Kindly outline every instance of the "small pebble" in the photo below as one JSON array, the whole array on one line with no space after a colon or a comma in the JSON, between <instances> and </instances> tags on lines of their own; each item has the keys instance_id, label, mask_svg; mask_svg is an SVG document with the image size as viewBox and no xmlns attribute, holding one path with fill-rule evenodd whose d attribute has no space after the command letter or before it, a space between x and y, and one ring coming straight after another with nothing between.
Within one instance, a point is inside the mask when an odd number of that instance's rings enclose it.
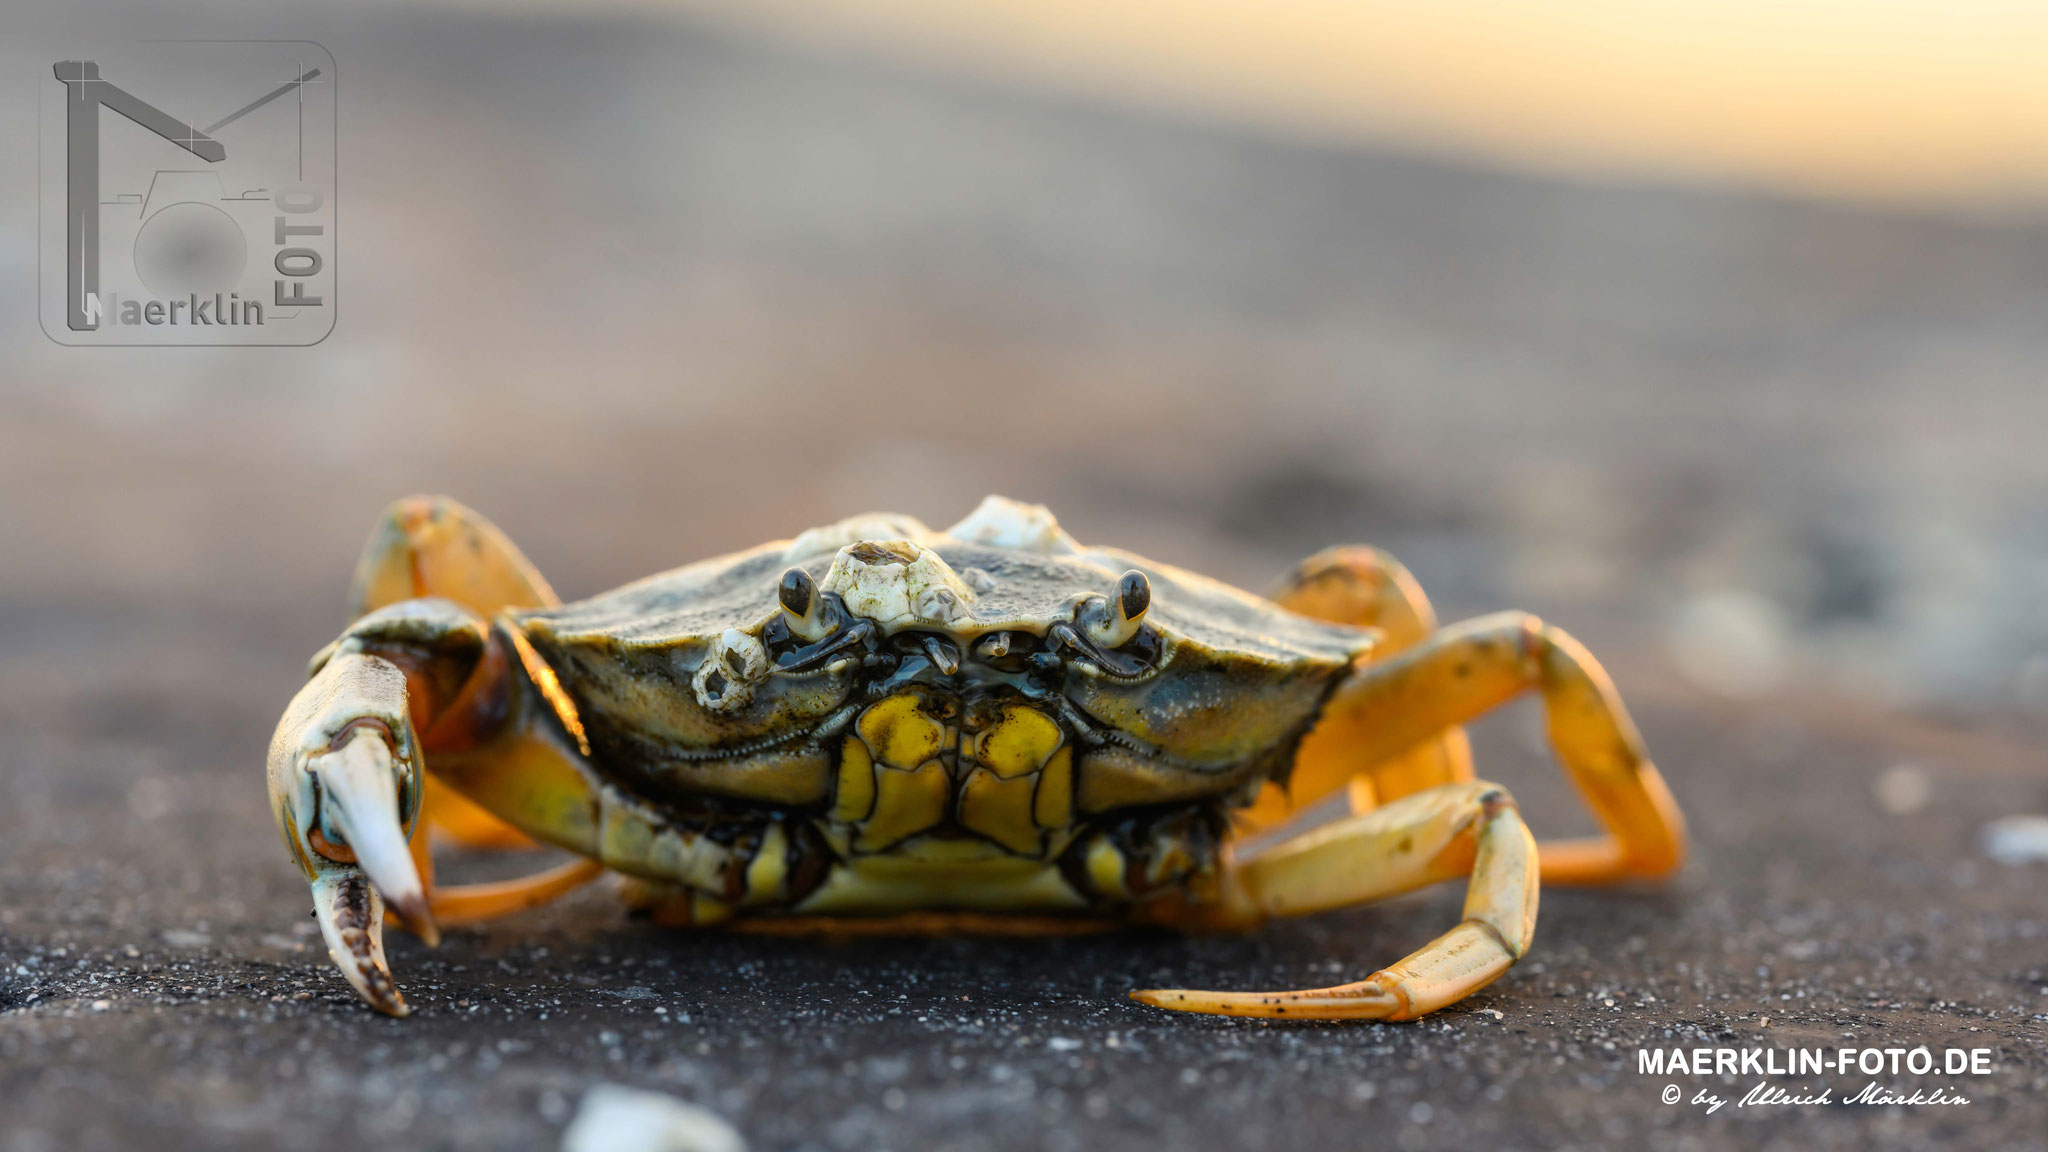
<instances>
[{"instance_id":1,"label":"small pebble","mask_svg":"<svg viewBox=\"0 0 2048 1152\"><path fill-rule=\"evenodd\" d=\"M563 1134L562 1152L745 1152L746 1142L735 1129L715 1113L667 1095L600 1083L587 1090L576 1115Z\"/></svg>"},{"instance_id":2,"label":"small pebble","mask_svg":"<svg viewBox=\"0 0 2048 1152\"><path fill-rule=\"evenodd\" d=\"M2019 815L2001 818L1985 824L1980 833L1980 845L1984 854L2004 864L2017 865L2048 860L2048 816Z\"/></svg>"},{"instance_id":3,"label":"small pebble","mask_svg":"<svg viewBox=\"0 0 2048 1152\"><path fill-rule=\"evenodd\" d=\"M1915 814L1927 808L1932 792L1931 783L1926 773L1918 767L1908 764L1895 766L1880 775L1873 785L1875 794L1880 807L1891 815L1902 816Z\"/></svg>"}]
</instances>

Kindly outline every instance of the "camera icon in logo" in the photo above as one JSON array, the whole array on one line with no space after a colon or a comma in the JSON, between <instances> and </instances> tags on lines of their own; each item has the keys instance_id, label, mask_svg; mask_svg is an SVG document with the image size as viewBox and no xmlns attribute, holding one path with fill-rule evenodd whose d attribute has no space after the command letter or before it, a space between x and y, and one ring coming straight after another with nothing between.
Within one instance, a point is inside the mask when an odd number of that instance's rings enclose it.
<instances>
[{"instance_id":1,"label":"camera icon in logo","mask_svg":"<svg viewBox=\"0 0 2048 1152\"><path fill-rule=\"evenodd\" d=\"M212 294L231 291L240 284L249 257L244 227L215 202L226 199L217 195L194 194L212 190L172 191L183 185L194 183L189 173L161 173L157 183L172 194L160 206L142 205L142 223L136 230L131 246L135 274L149 292L161 298L189 293Z\"/></svg>"}]
</instances>

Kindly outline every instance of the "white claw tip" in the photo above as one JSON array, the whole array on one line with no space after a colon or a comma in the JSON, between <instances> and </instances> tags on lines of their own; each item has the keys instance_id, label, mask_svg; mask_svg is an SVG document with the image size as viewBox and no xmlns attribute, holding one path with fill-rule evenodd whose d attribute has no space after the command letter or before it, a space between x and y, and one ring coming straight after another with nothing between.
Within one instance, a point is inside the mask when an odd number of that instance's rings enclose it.
<instances>
[{"instance_id":1,"label":"white claw tip","mask_svg":"<svg viewBox=\"0 0 2048 1152\"><path fill-rule=\"evenodd\" d=\"M359 728L340 749L314 758L307 767L322 785L323 818L345 842L348 855L380 896L394 908L407 927L431 945L438 942L439 935L419 873L410 851L402 819L400 792L401 768L381 734L370 728Z\"/></svg>"}]
</instances>

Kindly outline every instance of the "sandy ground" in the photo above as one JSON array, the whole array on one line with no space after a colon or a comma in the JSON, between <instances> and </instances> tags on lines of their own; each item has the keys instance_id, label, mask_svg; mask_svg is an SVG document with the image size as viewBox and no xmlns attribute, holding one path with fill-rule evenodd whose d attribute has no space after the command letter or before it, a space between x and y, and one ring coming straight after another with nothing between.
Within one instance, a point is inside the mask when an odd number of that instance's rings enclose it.
<instances>
[{"instance_id":1,"label":"sandy ground","mask_svg":"<svg viewBox=\"0 0 2048 1152\"><path fill-rule=\"evenodd\" d=\"M2048 1146L2048 929L2042 869L1996 865L1977 848L1985 820L2048 807L2036 707L2048 692L2048 462L2035 443L2048 406L2048 232L2035 222L1919 218L1691 190L1526 180L1252 138L1217 128L770 51L679 27L385 15L311 29L342 66L345 279L337 335L306 352L64 350L34 329L34 173L6 172L0 234L0 469L0 1150L267 1147L302 1139L395 1147L550 1148L593 1081L654 1087L711 1107L763 1148ZM261 752L309 654L333 635L352 556L383 502L419 490L454 493L503 523L569 596L879 505L945 523L990 490L1051 503L1074 531L1255 586L1329 542L1370 539L1404 555L1450 616L1520 605L1565 623L1609 659L1697 833L1698 859L1662 891L1546 894L1536 953L1498 986L1424 1023L1398 1027L1279 1026L1163 1016L1120 998L1133 985L1292 986L1366 973L1453 921L1450 890L1232 938L815 942L672 934L627 919L602 891L425 949L392 946L416 1018L377 1019L330 972L262 801ZM1666 1082L1738 1096L1748 1083L1637 1075L1638 1048L1703 1044L1993 1047L1995 1075L1880 1079L1970 1096L1966 1107L1699 1109L1659 1102ZM1482 769L1516 787L1540 832L1584 831L1523 710L1481 731ZM1918 813L1886 811L1874 781L1907 766L1932 786ZM1698 643L1697 620L1732 621L1742 644ZM35 45L0 42L0 64L26 76ZM461 860L478 877L528 862Z\"/></svg>"}]
</instances>

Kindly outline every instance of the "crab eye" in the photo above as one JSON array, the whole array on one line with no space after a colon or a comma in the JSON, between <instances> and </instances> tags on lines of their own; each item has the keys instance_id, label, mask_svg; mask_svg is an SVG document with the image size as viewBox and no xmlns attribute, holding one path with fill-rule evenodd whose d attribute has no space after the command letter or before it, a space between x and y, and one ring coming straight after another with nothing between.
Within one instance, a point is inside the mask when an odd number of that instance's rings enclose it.
<instances>
[{"instance_id":1,"label":"crab eye","mask_svg":"<svg viewBox=\"0 0 2048 1152\"><path fill-rule=\"evenodd\" d=\"M791 615L801 618L809 616L815 596L815 583L808 573L800 567L792 567L783 574L778 591L781 604Z\"/></svg>"},{"instance_id":2,"label":"crab eye","mask_svg":"<svg viewBox=\"0 0 2048 1152\"><path fill-rule=\"evenodd\" d=\"M1151 596L1151 591L1148 578L1141 571L1131 570L1125 573L1119 583L1118 600L1122 616L1127 620L1134 622L1141 620L1149 607Z\"/></svg>"},{"instance_id":3,"label":"crab eye","mask_svg":"<svg viewBox=\"0 0 2048 1152\"><path fill-rule=\"evenodd\" d=\"M813 578L802 567L792 567L783 574L778 589L778 599L786 617L786 624L791 634L803 641L810 642L820 639L830 631L830 627L822 617L820 596Z\"/></svg>"},{"instance_id":4,"label":"crab eye","mask_svg":"<svg viewBox=\"0 0 2048 1152\"><path fill-rule=\"evenodd\" d=\"M1151 591L1148 577L1136 570L1130 570L1123 575L1113 598L1102 607L1100 617L1089 623L1087 629L1090 639L1107 648L1117 648L1128 642L1138 631L1151 602Z\"/></svg>"}]
</instances>

